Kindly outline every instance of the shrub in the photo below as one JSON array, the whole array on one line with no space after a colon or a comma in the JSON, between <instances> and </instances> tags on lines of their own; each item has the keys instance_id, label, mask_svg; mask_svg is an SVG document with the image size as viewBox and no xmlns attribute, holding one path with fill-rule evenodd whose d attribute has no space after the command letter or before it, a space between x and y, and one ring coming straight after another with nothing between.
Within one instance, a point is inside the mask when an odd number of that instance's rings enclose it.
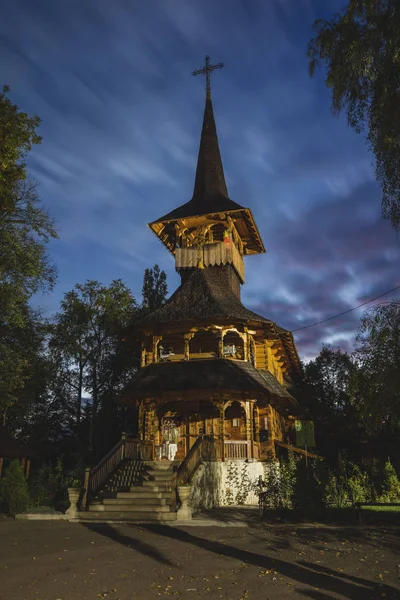
<instances>
[{"instance_id":1,"label":"shrub","mask_svg":"<svg viewBox=\"0 0 400 600\"><path fill-rule=\"evenodd\" d=\"M372 497L372 486L368 474L360 469L356 464L349 463L349 475L347 480L348 496L353 507L360 502L364 502L371 501Z\"/></svg>"},{"instance_id":2,"label":"shrub","mask_svg":"<svg viewBox=\"0 0 400 600\"><path fill-rule=\"evenodd\" d=\"M389 502L400 502L400 482L397 476L397 474L392 464L388 461L385 465L384 470L384 477L382 489L382 493L379 498L379 501L388 503Z\"/></svg>"},{"instance_id":3,"label":"shrub","mask_svg":"<svg viewBox=\"0 0 400 600\"><path fill-rule=\"evenodd\" d=\"M373 500L374 496L374 488L367 472L360 469L359 466L339 456L337 466L335 471L331 472L323 494L324 503L329 506L333 506L339 508L343 508L350 505L354 506L360 502L365 502Z\"/></svg>"},{"instance_id":4,"label":"shrub","mask_svg":"<svg viewBox=\"0 0 400 600\"><path fill-rule=\"evenodd\" d=\"M17 459L15 459L10 464L3 477L0 482L0 498L8 513L14 516L19 513L25 512L28 508L29 504L29 495L27 482L23 471Z\"/></svg>"},{"instance_id":5,"label":"shrub","mask_svg":"<svg viewBox=\"0 0 400 600\"><path fill-rule=\"evenodd\" d=\"M293 507L305 516L314 518L319 515L323 507L323 488L318 471L317 465L315 461L309 459L308 464L303 457L297 464L296 481L294 488L293 501Z\"/></svg>"},{"instance_id":6,"label":"shrub","mask_svg":"<svg viewBox=\"0 0 400 600\"><path fill-rule=\"evenodd\" d=\"M289 448L287 461L282 461L280 468L281 476L280 480L281 484L281 507L285 509L289 509L293 507L293 501L297 477L297 471L296 460L294 456L294 452Z\"/></svg>"}]
</instances>

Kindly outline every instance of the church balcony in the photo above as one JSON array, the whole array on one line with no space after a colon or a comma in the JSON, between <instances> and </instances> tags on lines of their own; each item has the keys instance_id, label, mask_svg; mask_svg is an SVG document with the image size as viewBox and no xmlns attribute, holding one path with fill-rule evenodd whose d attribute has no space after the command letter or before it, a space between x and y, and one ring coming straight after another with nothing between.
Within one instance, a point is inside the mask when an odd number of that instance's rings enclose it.
<instances>
[{"instance_id":1,"label":"church balcony","mask_svg":"<svg viewBox=\"0 0 400 600\"><path fill-rule=\"evenodd\" d=\"M241 282L244 283L244 260L232 239L226 238L225 242L217 242L206 244L200 247L194 246L180 248L176 248L175 257L175 265L178 272L182 269L191 268L196 268L200 260L205 267L232 264L240 278Z\"/></svg>"}]
</instances>

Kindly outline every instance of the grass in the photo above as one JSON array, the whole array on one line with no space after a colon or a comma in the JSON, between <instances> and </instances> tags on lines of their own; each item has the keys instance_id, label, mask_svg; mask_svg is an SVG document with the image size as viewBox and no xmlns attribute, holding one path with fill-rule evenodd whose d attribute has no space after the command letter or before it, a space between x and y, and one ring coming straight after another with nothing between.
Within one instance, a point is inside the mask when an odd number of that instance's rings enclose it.
<instances>
[{"instance_id":1,"label":"grass","mask_svg":"<svg viewBox=\"0 0 400 600\"><path fill-rule=\"evenodd\" d=\"M264 514L264 520L271 523L284 522L289 522L296 523L310 521L331 524L341 524L354 525L359 524L360 511L351 507L336 508L338 507L328 507L318 512L314 511L307 515L307 511L303 512L292 510L277 511L271 510L266 510ZM366 505L361 507L362 522L371 525L400 525L400 506L368 506Z\"/></svg>"},{"instance_id":2,"label":"grass","mask_svg":"<svg viewBox=\"0 0 400 600\"><path fill-rule=\"evenodd\" d=\"M362 511L381 512L383 513L388 512L399 512L400 514L400 506L372 506L362 505L361 507Z\"/></svg>"}]
</instances>

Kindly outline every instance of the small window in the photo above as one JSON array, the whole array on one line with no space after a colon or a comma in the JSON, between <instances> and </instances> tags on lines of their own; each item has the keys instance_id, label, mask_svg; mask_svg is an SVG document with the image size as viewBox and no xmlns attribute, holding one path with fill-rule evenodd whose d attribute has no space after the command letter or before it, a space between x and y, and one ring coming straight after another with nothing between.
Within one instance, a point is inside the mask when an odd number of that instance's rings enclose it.
<instances>
[{"instance_id":1,"label":"small window","mask_svg":"<svg viewBox=\"0 0 400 600\"><path fill-rule=\"evenodd\" d=\"M236 418L232 420L232 423L233 427L238 427L239 425L239 419Z\"/></svg>"},{"instance_id":2,"label":"small window","mask_svg":"<svg viewBox=\"0 0 400 600\"><path fill-rule=\"evenodd\" d=\"M267 430L268 430L268 417L264 417L264 429Z\"/></svg>"}]
</instances>

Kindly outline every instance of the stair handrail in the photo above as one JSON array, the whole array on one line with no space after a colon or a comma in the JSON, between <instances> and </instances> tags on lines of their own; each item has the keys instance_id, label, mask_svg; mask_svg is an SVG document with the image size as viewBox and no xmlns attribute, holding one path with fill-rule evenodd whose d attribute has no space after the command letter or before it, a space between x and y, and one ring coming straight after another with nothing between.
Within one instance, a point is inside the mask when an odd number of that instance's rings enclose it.
<instances>
[{"instance_id":1,"label":"stair handrail","mask_svg":"<svg viewBox=\"0 0 400 600\"><path fill-rule=\"evenodd\" d=\"M197 470L204 460L218 460L220 452L220 446L212 436L202 435L198 437L182 462L173 474L172 481L171 479L172 510L176 510L176 498L177 488L179 485L190 484Z\"/></svg>"},{"instance_id":2,"label":"stair handrail","mask_svg":"<svg viewBox=\"0 0 400 600\"><path fill-rule=\"evenodd\" d=\"M125 452L126 434L123 433L118 443L93 467L87 467L85 471L84 487L84 491L81 503L81 509L86 511L89 498L93 496L125 457Z\"/></svg>"}]
</instances>

